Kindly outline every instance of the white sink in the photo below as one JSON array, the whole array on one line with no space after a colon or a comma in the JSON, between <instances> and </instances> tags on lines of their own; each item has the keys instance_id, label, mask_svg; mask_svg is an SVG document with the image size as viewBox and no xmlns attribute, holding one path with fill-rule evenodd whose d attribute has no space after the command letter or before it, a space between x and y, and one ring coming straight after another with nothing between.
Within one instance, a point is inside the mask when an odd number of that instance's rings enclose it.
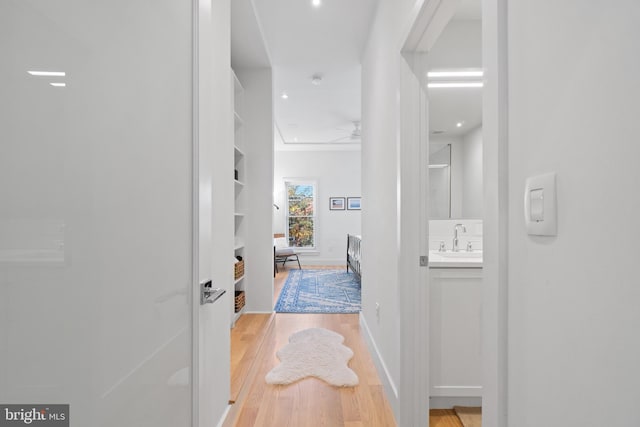
<instances>
[{"instance_id":1,"label":"white sink","mask_svg":"<svg viewBox=\"0 0 640 427\"><path fill-rule=\"evenodd\" d=\"M458 252L447 251L441 252L440 251L433 253L446 258L482 258L482 251L474 251L470 252L464 251L456 251Z\"/></svg>"},{"instance_id":2,"label":"white sink","mask_svg":"<svg viewBox=\"0 0 640 427\"><path fill-rule=\"evenodd\" d=\"M483 261L483 251L473 251L469 252L465 251L459 251L455 252L451 251L446 251L442 252L434 250L429 253L429 266L439 268L481 268Z\"/></svg>"}]
</instances>

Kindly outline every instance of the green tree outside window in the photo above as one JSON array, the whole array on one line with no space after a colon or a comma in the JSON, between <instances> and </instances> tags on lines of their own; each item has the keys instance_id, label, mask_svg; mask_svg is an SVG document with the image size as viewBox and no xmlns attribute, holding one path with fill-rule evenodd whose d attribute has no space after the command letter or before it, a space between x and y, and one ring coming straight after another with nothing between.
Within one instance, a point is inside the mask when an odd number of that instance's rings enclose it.
<instances>
[{"instance_id":1,"label":"green tree outside window","mask_svg":"<svg viewBox=\"0 0 640 427\"><path fill-rule=\"evenodd\" d=\"M286 183L288 207L287 214L289 243L291 247L310 248L315 247L315 185L307 183Z\"/></svg>"}]
</instances>

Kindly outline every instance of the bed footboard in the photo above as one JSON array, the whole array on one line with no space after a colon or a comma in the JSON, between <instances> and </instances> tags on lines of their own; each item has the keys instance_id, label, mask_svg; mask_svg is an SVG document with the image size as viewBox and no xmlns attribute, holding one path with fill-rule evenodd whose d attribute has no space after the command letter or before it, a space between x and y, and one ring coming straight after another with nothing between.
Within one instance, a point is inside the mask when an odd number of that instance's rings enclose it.
<instances>
[{"instance_id":1,"label":"bed footboard","mask_svg":"<svg viewBox=\"0 0 640 427\"><path fill-rule=\"evenodd\" d=\"M358 279L361 280L361 238L360 236L348 234L347 237L347 271L348 273L350 268L353 273L357 275Z\"/></svg>"}]
</instances>

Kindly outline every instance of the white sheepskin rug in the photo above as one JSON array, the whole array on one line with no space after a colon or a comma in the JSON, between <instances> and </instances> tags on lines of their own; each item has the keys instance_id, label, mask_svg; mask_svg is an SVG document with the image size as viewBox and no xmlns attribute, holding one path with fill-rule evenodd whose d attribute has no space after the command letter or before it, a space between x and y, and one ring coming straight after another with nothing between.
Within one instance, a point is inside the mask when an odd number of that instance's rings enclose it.
<instances>
[{"instance_id":1,"label":"white sheepskin rug","mask_svg":"<svg viewBox=\"0 0 640 427\"><path fill-rule=\"evenodd\" d=\"M346 365L353 356L353 351L347 347L343 345L344 337L332 331L321 328L311 328L292 334L289 339L289 343L277 352L277 356L282 363L275 367L266 375L266 382L270 384L289 384L306 377L312 376L323 380L332 385L339 386L357 386L359 377Z\"/></svg>"}]
</instances>

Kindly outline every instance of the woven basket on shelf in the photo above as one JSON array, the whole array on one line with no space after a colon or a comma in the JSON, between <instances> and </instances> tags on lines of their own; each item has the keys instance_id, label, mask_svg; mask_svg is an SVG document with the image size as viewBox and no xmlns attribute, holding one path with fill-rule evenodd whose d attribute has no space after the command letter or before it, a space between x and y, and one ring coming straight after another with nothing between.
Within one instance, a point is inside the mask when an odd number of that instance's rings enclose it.
<instances>
[{"instance_id":1,"label":"woven basket on shelf","mask_svg":"<svg viewBox=\"0 0 640 427\"><path fill-rule=\"evenodd\" d=\"M234 264L234 276L235 280L239 279L240 278L244 275L244 260L243 260Z\"/></svg>"},{"instance_id":2,"label":"woven basket on shelf","mask_svg":"<svg viewBox=\"0 0 640 427\"><path fill-rule=\"evenodd\" d=\"M236 313L240 311L244 306L245 304L245 292L243 291L235 291L235 311Z\"/></svg>"}]
</instances>

